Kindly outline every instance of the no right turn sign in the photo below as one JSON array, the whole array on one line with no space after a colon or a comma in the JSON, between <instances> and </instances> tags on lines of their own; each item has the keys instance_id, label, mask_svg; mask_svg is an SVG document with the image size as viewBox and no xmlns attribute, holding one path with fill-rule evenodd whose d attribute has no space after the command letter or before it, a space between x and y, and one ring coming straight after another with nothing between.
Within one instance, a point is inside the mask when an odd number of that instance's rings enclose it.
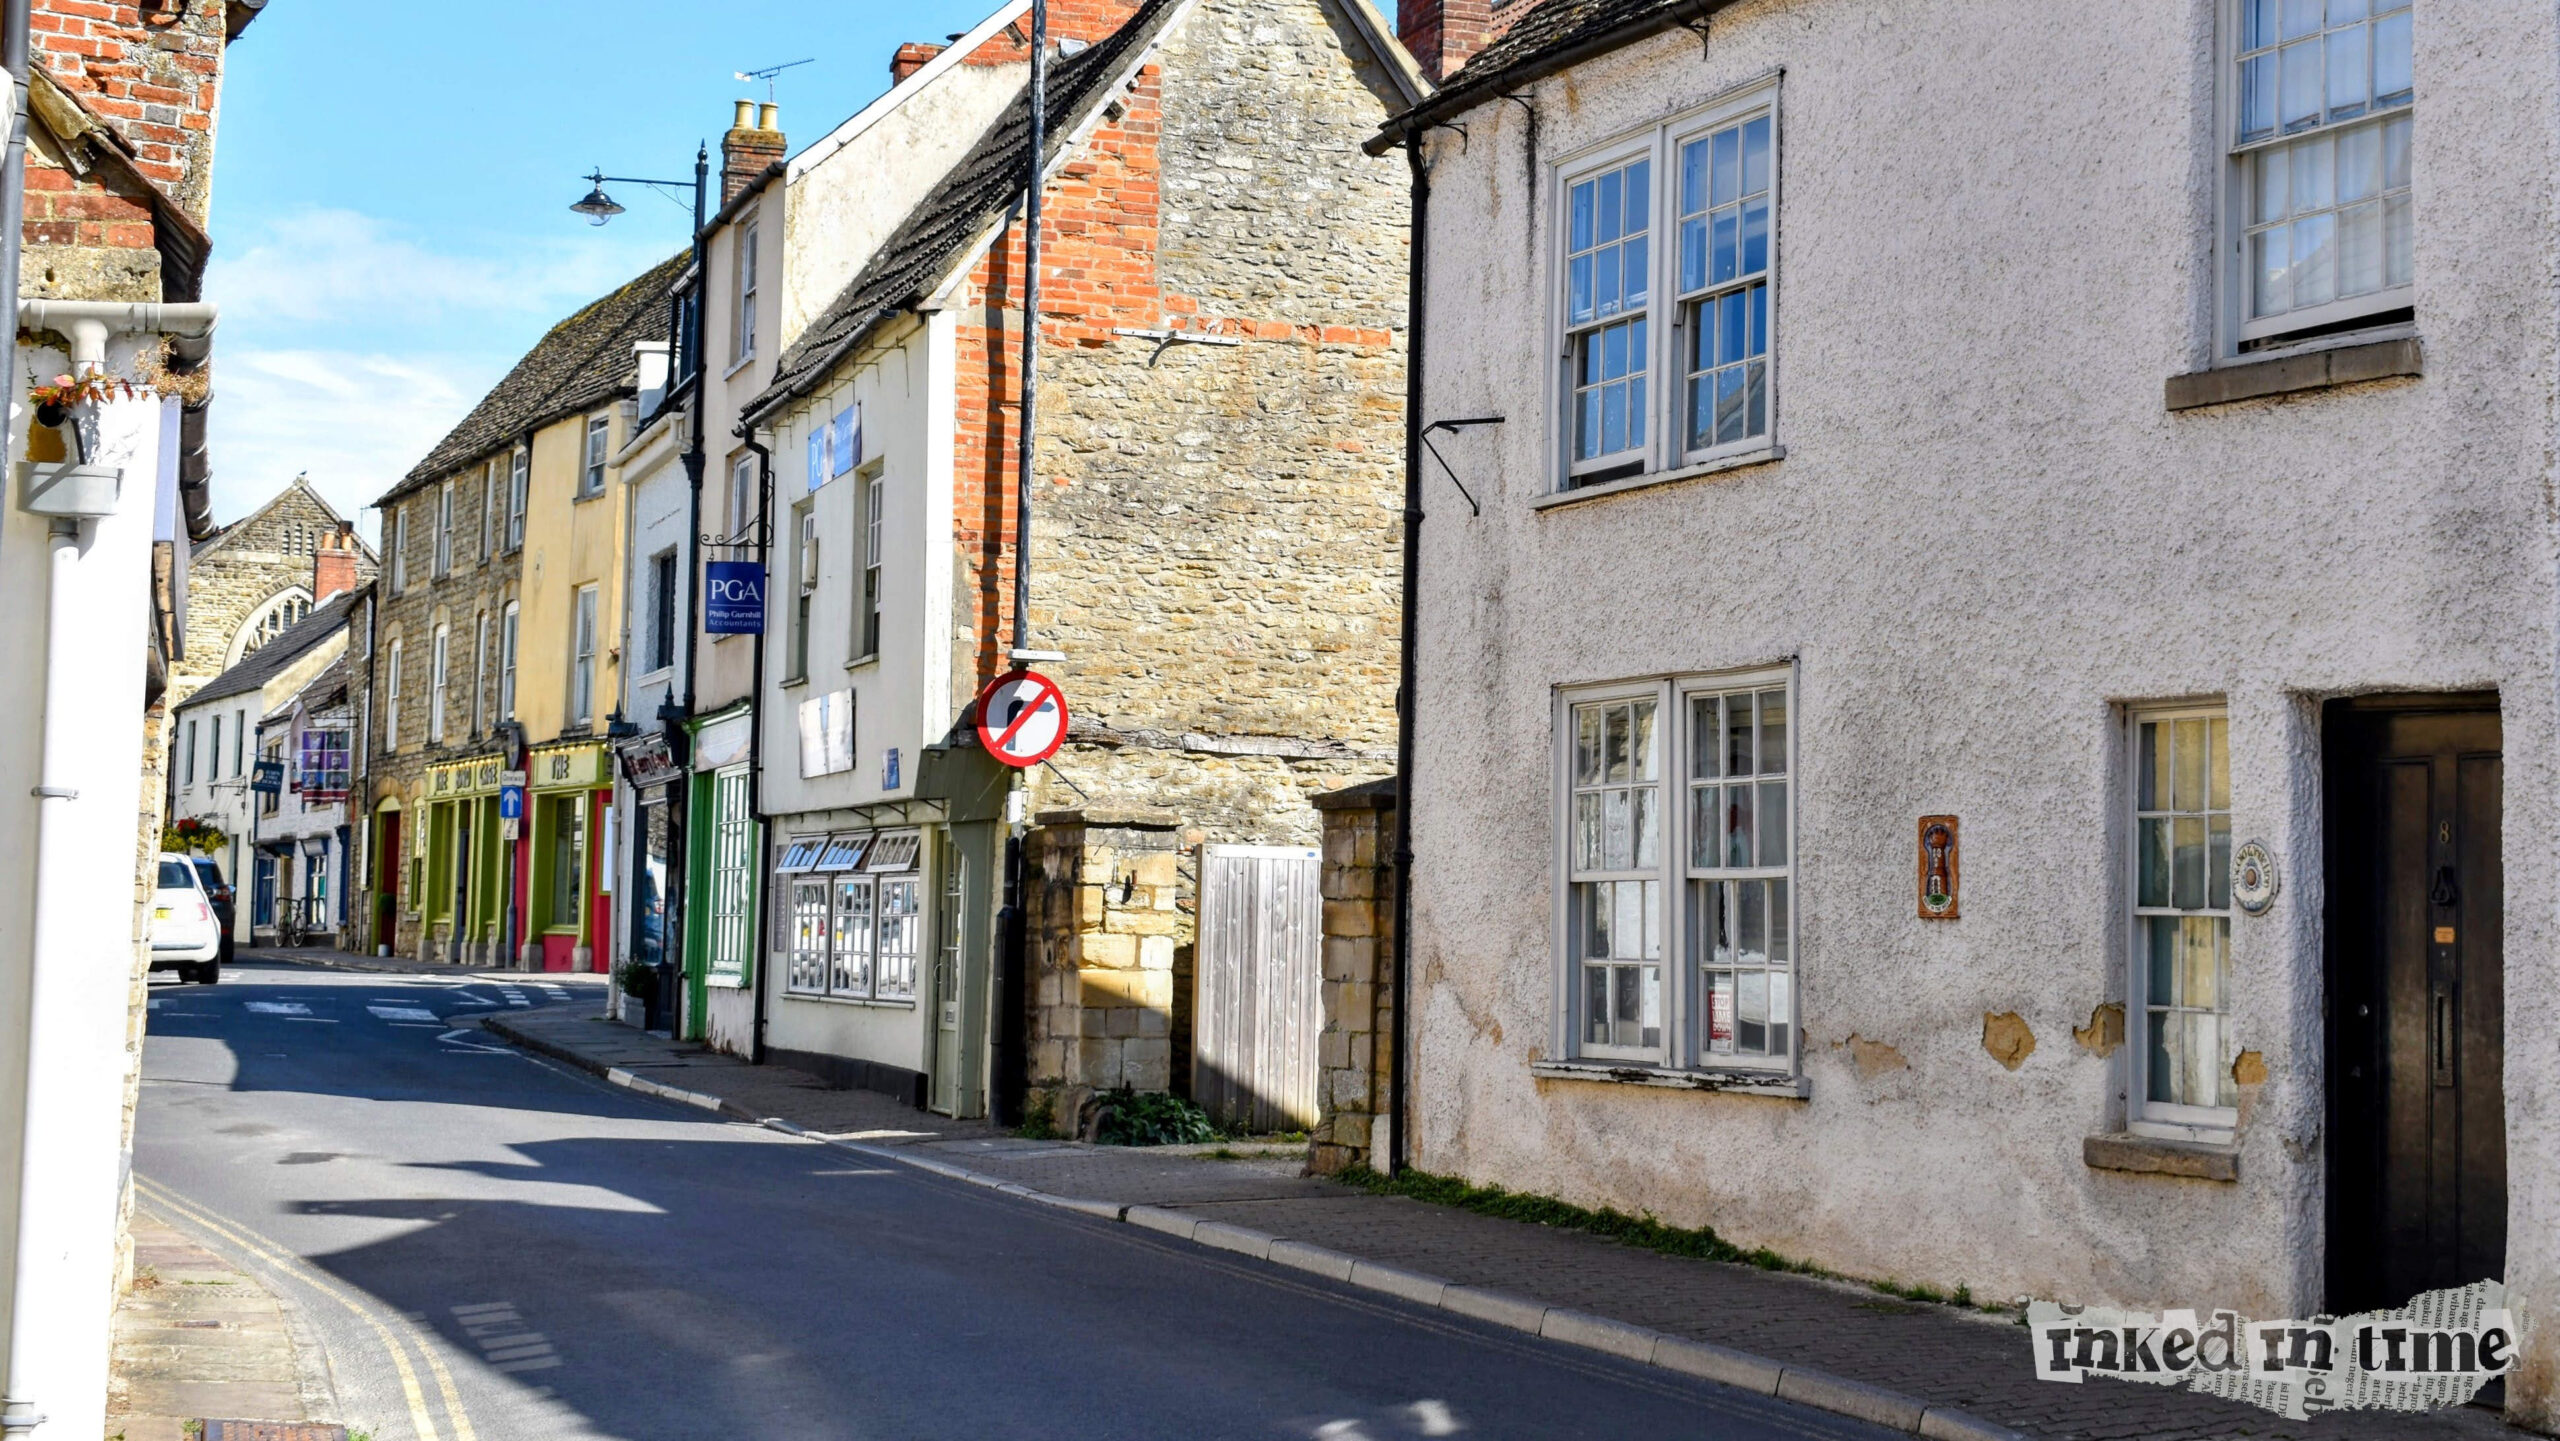
<instances>
[{"instance_id":1,"label":"no right turn sign","mask_svg":"<svg viewBox=\"0 0 2560 1441\"><path fill-rule=\"evenodd\" d=\"M992 757L1009 766L1026 768L1048 760L1062 745L1067 733L1068 709L1062 692L1054 681L1033 671L1019 670L997 678L982 691L977 702L977 734Z\"/></svg>"}]
</instances>

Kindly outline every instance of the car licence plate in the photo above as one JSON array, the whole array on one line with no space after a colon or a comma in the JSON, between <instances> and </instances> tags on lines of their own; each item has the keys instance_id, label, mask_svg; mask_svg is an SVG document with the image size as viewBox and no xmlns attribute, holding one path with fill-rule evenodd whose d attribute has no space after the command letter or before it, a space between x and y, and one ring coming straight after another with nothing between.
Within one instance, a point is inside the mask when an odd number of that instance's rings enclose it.
<instances>
[{"instance_id":1,"label":"car licence plate","mask_svg":"<svg viewBox=\"0 0 2560 1441\"><path fill-rule=\"evenodd\" d=\"M173 914L173 909L169 907L155 907L154 912L155 919L162 920L169 920Z\"/></svg>"}]
</instances>

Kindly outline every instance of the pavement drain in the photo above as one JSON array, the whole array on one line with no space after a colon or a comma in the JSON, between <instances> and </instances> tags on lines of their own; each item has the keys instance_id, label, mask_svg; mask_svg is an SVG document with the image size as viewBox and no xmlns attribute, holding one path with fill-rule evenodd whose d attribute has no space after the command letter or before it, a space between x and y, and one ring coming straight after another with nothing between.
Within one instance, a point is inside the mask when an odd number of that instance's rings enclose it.
<instances>
[{"instance_id":1,"label":"pavement drain","mask_svg":"<svg viewBox=\"0 0 2560 1441\"><path fill-rule=\"evenodd\" d=\"M186 1319L170 1323L174 1328L191 1329L219 1329L222 1325L221 1321L206 1319Z\"/></svg>"}]
</instances>

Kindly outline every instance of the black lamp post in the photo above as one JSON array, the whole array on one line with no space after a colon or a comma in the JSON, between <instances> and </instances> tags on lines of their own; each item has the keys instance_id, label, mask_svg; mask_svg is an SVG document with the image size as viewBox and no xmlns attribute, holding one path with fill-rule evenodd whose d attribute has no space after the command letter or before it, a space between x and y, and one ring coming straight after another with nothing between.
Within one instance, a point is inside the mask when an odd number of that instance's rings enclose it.
<instances>
[{"instance_id":1,"label":"black lamp post","mask_svg":"<svg viewBox=\"0 0 2560 1441\"><path fill-rule=\"evenodd\" d=\"M686 387L688 437L683 459L690 496L690 519L684 543L688 554L687 662L681 705L661 708L661 723L672 739L694 710L699 653L701 569L698 552L705 462L701 376L703 293L706 282L706 214L709 170L707 142L698 146L692 181L692 291L689 301L680 290L674 303L670 384ZM655 994L646 998L645 1028L674 1030L681 900L660 917L662 943L656 969ZM589 175L590 193L569 207L600 227L625 209L604 190L606 183L642 184L664 192L682 193L684 182L608 176L599 168Z\"/></svg>"}]
</instances>

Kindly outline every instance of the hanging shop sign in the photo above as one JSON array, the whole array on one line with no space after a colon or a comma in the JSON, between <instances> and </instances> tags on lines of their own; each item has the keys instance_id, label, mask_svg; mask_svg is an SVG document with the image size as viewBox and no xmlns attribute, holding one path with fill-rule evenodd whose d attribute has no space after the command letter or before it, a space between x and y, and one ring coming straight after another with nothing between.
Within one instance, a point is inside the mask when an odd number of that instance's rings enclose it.
<instances>
[{"instance_id":1,"label":"hanging shop sign","mask_svg":"<svg viewBox=\"0 0 2560 1441\"><path fill-rule=\"evenodd\" d=\"M1017 670L994 680L979 695L976 706L978 738L991 756L1006 765L1024 769L1047 760L1062 746L1067 734L1068 708L1061 689L1054 681L1036 672Z\"/></svg>"},{"instance_id":2,"label":"hanging shop sign","mask_svg":"<svg viewBox=\"0 0 2560 1441\"><path fill-rule=\"evenodd\" d=\"M765 571L761 564L742 561L713 561L706 563L706 632L713 635L756 634L764 630Z\"/></svg>"},{"instance_id":3,"label":"hanging shop sign","mask_svg":"<svg viewBox=\"0 0 2560 1441\"><path fill-rule=\"evenodd\" d=\"M682 770L675 761L672 748L666 736L660 733L624 743L617 750L624 777L636 790L665 784L680 777Z\"/></svg>"}]
</instances>

